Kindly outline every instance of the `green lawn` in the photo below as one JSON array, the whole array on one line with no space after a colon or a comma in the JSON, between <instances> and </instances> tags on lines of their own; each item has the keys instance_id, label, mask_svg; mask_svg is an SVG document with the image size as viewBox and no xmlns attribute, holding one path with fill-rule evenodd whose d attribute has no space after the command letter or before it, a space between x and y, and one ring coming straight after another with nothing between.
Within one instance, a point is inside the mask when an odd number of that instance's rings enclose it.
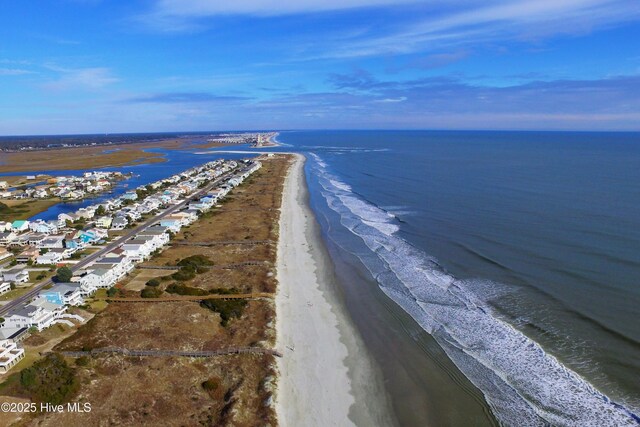
<instances>
[{"instance_id":1,"label":"green lawn","mask_svg":"<svg viewBox=\"0 0 640 427\"><path fill-rule=\"evenodd\" d=\"M25 287L23 288L17 288L6 293L0 296L0 301L9 301L14 299L24 294L28 291L29 291L30 287Z\"/></svg>"},{"instance_id":2,"label":"green lawn","mask_svg":"<svg viewBox=\"0 0 640 427\"><path fill-rule=\"evenodd\" d=\"M24 201L22 200L2 200L0 207L0 221L11 221L27 219L43 211L56 204L61 202L56 197L55 199L35 200Z\"/></svg>"},{"instance_id":3,"label":"green lawn","mask_svg":"<svg viewBox=\"0 0 640 427\"><path fill-rule=\"evenodd\" d=\"M55 272L43 271L30 271L29 274L29 282L34 283L38 283L51 277L55 274ZM44 277L38 278L40 275L44 275Z\"/></svg>"}]
</instances>

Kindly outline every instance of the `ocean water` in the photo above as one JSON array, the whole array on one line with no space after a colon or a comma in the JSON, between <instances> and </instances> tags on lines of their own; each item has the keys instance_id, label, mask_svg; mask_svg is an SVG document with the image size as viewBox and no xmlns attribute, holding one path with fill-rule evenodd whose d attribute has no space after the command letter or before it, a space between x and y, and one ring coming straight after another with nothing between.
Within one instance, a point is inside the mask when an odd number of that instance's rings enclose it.
<instances>
[{"instance_id":1,"label":"ocean water","mask_svg":"<svg viewBox=\"0 0 640 427\"><path fill-rule=\"evenodd\" d=\"M640 424L640 149L640 134L612 133L451 132L283 132L279 137L284 150L300 151L308 155L307 174L314 209L326 236L338 249L334 256L353 255L369 274L369 284L378 287L431 335L458 368L482 393L495 418L504 425L624 426Z\"/></svg>"}]
</instances>

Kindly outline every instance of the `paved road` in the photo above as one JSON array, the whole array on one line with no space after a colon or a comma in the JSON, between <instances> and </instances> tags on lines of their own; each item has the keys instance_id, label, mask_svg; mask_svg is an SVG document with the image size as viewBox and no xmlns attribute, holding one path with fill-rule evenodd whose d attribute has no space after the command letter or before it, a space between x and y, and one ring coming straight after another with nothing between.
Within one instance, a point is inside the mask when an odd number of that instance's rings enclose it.
<instances>
[{"instance_id":1,"label":"paved road","mask_svg":"<svg viewBox=\"0 0 640 427\"><path fill-rule=\"evenodd\" d=\"M124 235L110 243L102 249L84 258L76 264L70 267L72 271L80 270L107 253L115 249L123 243L141 231L156 223L163 218L174 213L182 208L192 200L199 197L216 186L236 171L235 169L226 173L202 189L187 198L178 204L172 206L138 226L130 230ZM53 283L52 279L48 279L35 285L26 293L9 302L0 308L0 316L4 315L16 307L20 306L34 298L44 287Z\"/></svg>"}]
</instances>

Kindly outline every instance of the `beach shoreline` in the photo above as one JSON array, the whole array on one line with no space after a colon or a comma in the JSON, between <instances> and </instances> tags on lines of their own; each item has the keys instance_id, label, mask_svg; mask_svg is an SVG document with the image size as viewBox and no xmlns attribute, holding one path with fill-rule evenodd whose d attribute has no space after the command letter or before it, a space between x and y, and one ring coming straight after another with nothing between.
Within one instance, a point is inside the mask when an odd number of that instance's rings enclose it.
<instances>
[{"instance_id":1,"label":"beach shoreline","mask_svg":"<svg viewBox=\"0 0 640 427\"><path fill-rule=\"evenodd\" d=\"M308 195L304 173L305 157L296 153L295 160L288 173L283 191L277 261L278 292L276 298L276 317L277 347L285 355L278 360L279 381L276 402L276 411L280 426L309 425L395 425L396 423L381 376L344 309L332 285L330 260L322 243L318 225L308 203Z\"/></svg>"}]
</instances>

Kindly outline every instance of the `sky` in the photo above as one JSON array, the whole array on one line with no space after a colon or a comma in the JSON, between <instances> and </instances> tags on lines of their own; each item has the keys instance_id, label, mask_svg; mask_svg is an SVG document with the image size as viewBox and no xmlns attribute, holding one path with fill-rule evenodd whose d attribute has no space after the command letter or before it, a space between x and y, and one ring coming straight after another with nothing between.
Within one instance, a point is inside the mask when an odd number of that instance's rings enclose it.
<instances>
[{"instance_id":1,"label":"sky","mask_svg":"<svg viewBox=\"0 0 640 427\"><path fill-rule=\"evenodd\" d=\"M634 0L179 0L68 0L12 1L0 1L0 135L13 135L285 129L499 129L532 130L640 130L640 1Z\"/></svg>"}]
</instances>

